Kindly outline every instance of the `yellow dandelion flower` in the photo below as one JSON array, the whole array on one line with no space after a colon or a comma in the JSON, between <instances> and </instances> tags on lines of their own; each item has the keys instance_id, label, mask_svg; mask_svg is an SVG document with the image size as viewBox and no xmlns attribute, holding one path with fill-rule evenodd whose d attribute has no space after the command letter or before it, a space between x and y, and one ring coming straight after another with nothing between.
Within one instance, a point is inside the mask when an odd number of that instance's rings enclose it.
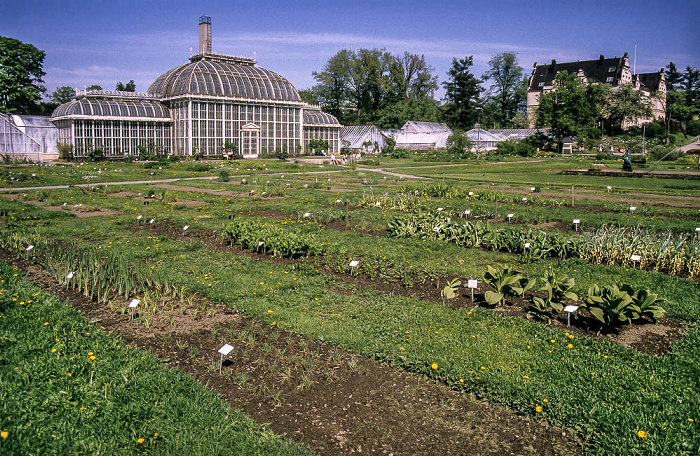
<instances>
[{"instance_id":1,"label":"yellow dandelion flower","mask_svg":"<svg viewBox=\"0 0 700 456\"><path fill-rule=\"evenodd\" d=\"M573 346L572 344L568 344L567 346L570 350L571 348L572 350Z\"/></svg>"},{"instance_id":2,"label":"yellow dandelion flower","mask_svg":"<svg viewBox=\"0 0 700 456\"><path fill-rule=\"evenodd\" d=\"M45 326L50 324L48 323L50 322L45 322L44 324Z\"/></svg>"},{"instance_id":3,"label":"yellow dandelion flower","mask_svg":"<svg viewBox=\"0 0 700 456\"><path fill-rule=\"evenodd\" d=\"M433 363L431 366L431 367L433 370L437 370L438 369L438 365L437 363Z\"/></svg>"},{"instance_id":4,"label":"yellow dandelion flower","mask_svg":"<svg viewBox=\"0 0 700 456\"><path fill-rule=\"evenodd\" d=\"M464 383L464 379L460 379L460 381L459 379L460 383Z\"/></svg>"},{"instance_id":5,"label":"yellow dandelion flower","mask_svg":"<svg viewBox=\"0 0 700 456\"><path fill-rule=\"evenodd\" d=\"M9 435L10 434L6 431L2 431L1 433L0 431L0 437L3 437L1 438L6 439Z\"/></svg>"},{"instance_id":6,"label":"yellow dandelion flower","mask_svg":"<svg viewBox=\"0 0 700 456\"><path fill-rule=\"evenodd\" d=\"M53 353L55 353L57 351L56 348L52 348L51 351Z\"/></svg>"},{"instance_id":7,"label":"yellow dandelion flower","mask_svg":"<svg viewBox=\"0 0 700 456\"><path fill-rule=\"evenodd\" d=\"M143 443L145 439L141 438L140 438L136 441L140 444Z\"/></svg>"},{"instance_id":8,"label":"yellow dandelion flower","mask_svg":"<svg viewBox=\"0 0 700 456\"><path fill-rule=\"evenodd\" d=\"M542 408L541 406L537 406L535 410L537 413L541 413L542 412Z\"/></svg>"},{"instance_id":9,"label":"yellow dandelion flower","mask_svg":"<svg viewBox=\"0 0 700 456\"><path fill-rule=\"evenodd\" d=\"M531 377L527 376L523 376L523 379L528 379Z\"/></svg>"},{"instance_id":10,"label":"yellow dandelion flower","mask_svg":"<svg viewBox=\"0 0 700 456\"><path fill-rule=\"evenodd\" d=\"M68 372L67 375L68 377L72 377L72 373Z\"/></svg>"},{"instance_id":11,"label":"yellow dandelion flower","mask_svg":"<svg viewBox=\"0 0 700 456\"><path fill-rule=\"evenodd\" d=\"M544 397L543 402L548 403L549 402L547 398L545 398Z\"/></svg>"},{"instance_id":12,"label":"yellow dandelion flower","mask_svg":"<svg viewBox=\"0 0 700 456\"><path fill-rule=\"evenodd\" d=\"M158 438L159 434L157 432L155 433L154 434L154 438Z\"/></svg>"},{"instance_id":13,"label":"yellow dandelion flower","mask_svg":"<svg viewBox=\"0 0 700 456\"><path fill-rule=\"evenodd\" d=\"M481 370L485 370L486 368L483 366L480 367Z\"/></svg>"},{"instance_id":14,"label":"yellow dandelion flower","mask_svg":"<svg viewBox=\"0 0 700 456\"><path fill-rule=\"evenodd\" d=\"M95 360L96 358L94 355L92 356L90 356L90 360Z\"/></svg>"},{"instance_id":15,"label":"yellow dandelion flower","mask_svg":"<svg viewBox=\"0 0 700 456\"><path fill-rule=\"evenodd\" d=\"M549 341L552 343L554 343L557 342L553 339Z\"/></svg>"},{"instance_id":16,"label":"yellow dandelion flower","mask_svg":"<svg viewBox=\"0 0 700 456\"><path fill-rule=\"evenodd\" d=\"M638 437L641 438L645 438L646 436L646 432L641 430L637 432Z\"/></svg>"}]
</instances>

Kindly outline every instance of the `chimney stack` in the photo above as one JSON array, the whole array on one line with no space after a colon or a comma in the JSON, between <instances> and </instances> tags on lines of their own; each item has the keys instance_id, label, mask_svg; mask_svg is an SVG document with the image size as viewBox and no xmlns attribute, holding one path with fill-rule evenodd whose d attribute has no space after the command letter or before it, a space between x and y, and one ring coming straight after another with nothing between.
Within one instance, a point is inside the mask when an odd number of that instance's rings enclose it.
<instances>
[{"instance_id":1,"label":"chimney stack","mask_svg":"<svg viewBox=\"0 0 700 456\"><path fill-rule=\"evenodd\" d=\"M211 18L206 15L199 17L199 54L212 53L211 25Z\"/></svg>"}]
</instances>

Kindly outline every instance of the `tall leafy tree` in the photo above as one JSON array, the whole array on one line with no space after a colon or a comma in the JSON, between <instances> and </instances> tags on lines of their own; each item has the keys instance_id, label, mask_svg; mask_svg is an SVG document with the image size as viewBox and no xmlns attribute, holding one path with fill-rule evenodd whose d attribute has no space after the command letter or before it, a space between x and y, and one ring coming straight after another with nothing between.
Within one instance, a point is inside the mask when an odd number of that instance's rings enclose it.
<instances>
[{"instance_id":1,"label":"tall leafy tree","mask_svg":"<svg viewBox=\"0 0 700 456\"><path fill-rule=\"evenodd\" d=\"M538 126L548 127L559 142L566 136L585 137L590 135L601 115L601 108L607 93L606 86L599 84L592 84L588 85L575 74L562 71L557 74L554 81L554 90L541 95L538 109L536 122Z\"/></svg>"},{"instance_id":2,"label":"tall leafy tree","mask_svg":"<svg viewBox=\"0 0 700 456\"><path fill-rule=\"evenodd\" d=\"M469 56L462 59L453 58L452 65L448 73L448 81L442 83L446 90L445 99L445 104L443 106L445 119L453 126L467 130L471 129L477 118L477 113L476 109L480 95L484 90L481 84L481 80L477 78L471 73L469 69L473 64L473 56Z\"/></svg>"},{"instance_id":3,"label":"tall leafy tree","mask_svg":"<svg viewBox=\"0 0 700 456\"><path fill-rule=\"evenodd\" d=\"M683 72L679 72L674 62L670 62L666 67L666 81L667 93L664 101L665 113L666 141L669 142L671 130L675 129L687 134L688 128L693 122L697 123L697 118L700 113L700 71L694 68L688 66ZM692 135L697 133L693 130L691 130Z\"/></svg>"},{"instance_id":4,"label":"tall leafy tree","mask_svg":"<svg viewBox=\"0 0 700 456\"><path fill-rule=\"evenodd\" d=\"M649 117L652 113L651 108L651 102L643 96L641 92L635 88L631 83L620 84L616 89L610 90L606 85L605 102L602 106L602 113L609 127L612 132L620 132L627 127L629 122L639 118Z\"/></svg>"},{"instance_id":5,"label":"tall leafy tree","mask_svg":"<svg viewBox=\"0 0 700 456\"><path fill-rule=\"evenodd\" d=\"M410 119L421 120L433 120L437 118L438 111L434 96L437 85L437 78L431 73L435 70L425 62L424 57L406 52L402 55L396 56L382 49L360 49L356 51L344 49L340 51L327 62L322 71L313 73L317 83L311 90L324 109L335 116L343 123L349 124L362 123L374 123L385 128L397 128Z\"/></svg>"},{"instance_id":6,"label":"tall leafy tree","mask_svg":"<svg viewBox=\"0 0 700 456\"><path fill-rule=\"evenodd\" d=\"M103 88L99 85L94 84L89 86L85 89L88 91L93 90L103 90Z\"/></svg>"},{"instance_id":7,"label":"tall leafy tree","mask_svg":"<svg viewBox=\"0 0 700 456\"><path fill-rule=\"evenodd\" d=\"M497 122L502 126L510 125L514 116L524 108L527 88L526 81L523 74L523 69L518 63L517 58L515 53L505 52L495 55L489 62L489 70L483 75L483 79L491 81L491 85L487 92L489 102L494 105L495 109L493 114Z\"/></svg>"},{"instance_id":8,"label":"tall leafy tree","mask_svg":"<svg viewBox=\"0 0 700 456\"><path fill-rule=\"evenodd\" d=\"M0 36L0 111L19 113L26 113L36 110L38 102L45 91L42 78L45 74L43 70L43 63L45 56L45 52L38 49L34 46L9 37Z\"/></svg>"},{"instance_id":9,"label":"tall leafy tree","mask_svg":"<svg viewBox=\"0 0 700 456\"><path fill-rule=\"evenodd\" d=\"M124 84L120 81L117 83L116 88L117 91L120 91L135 92L136 88L136 86L134 80L130 80L128 83Z\"/></svg>"},{"instance_id":10,"label":"tall leafy tree","mask_svg":"<svg viewBox=\"0 0 700 456\"><path fill-rule=\"evenodd\" d=\"M76 92L72 87L68 86L61 86L54 91L51 96L51 101L59 105L70 101L75 98Z\"/></svg>"},{"instance_id":11,"label":"tall leafy tree","mask_svg":"<svg viewBox=\"0 0 700 456\"><path fill-rule=\"evenodd\" d=\"M343 123L345 122L345 108L349 101L350 88L349 83L350 60L352 56L351 51L343 49L330 58L321 72L312 72L317 84L311 89L317 94L319 102L325 111L333 115Z\"/></svg>"}]
</instances>

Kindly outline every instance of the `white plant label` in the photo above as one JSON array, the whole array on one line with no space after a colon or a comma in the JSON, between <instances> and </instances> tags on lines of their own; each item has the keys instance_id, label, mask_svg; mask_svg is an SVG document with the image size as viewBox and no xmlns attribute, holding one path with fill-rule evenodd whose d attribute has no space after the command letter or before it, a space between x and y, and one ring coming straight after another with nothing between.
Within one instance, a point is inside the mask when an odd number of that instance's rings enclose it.
<instances>
[{"instance_id":1,"label":"white plant label","mask_svg":"<svg viewBox=\"0 0 700 456\"><path fill-rule=\"evenodd\" d=\"M469 196L473 196L473 192L469 192L468 195Z\"/></svg>"},{"instance_id":2,"label":"white plant label","mask_svg":"<svg viewBox=\"0 0 700 456\"><path fill-rule=\"evenodd\" d=\"M380 207L381 206L381 202L377 201L376 204L377 207Z\"/></svg>"},{"instance_id":3,"label":"white plant label","mask_svg":"<svg viewBox=\"0 0 700 456\"><path fill-rule=\"evenodd\" d=\"M140 215L137 217L137 220L143 219L141 218L144 216Z\"/></svg>"},{"instance_id":4,"label":"white plant label","mask_svg":"<svg viewBox=\"0 0 700 456\"><path fill-rule=\"evenodd\" d=\"M190 226L186 225L183 227L183 231L186 231L189 227Z\"/></svg>"},{"instance_id":5,"label":"white plant label","mask_svg":"<svg viewBox=\"0 0 700 456\"><path fill-rule=\"evenodd\" d=\"M358 260L354 260L350 262L350 267L354 267L353 268L359 265L359 261Z\"/></svg>"},{"instance_id":6,"label":"white plant label","mask_svg":"<svg viewBox=\"0 0 700 456\"><path fill-rule=\"evenodd\" d=\"M337 198L336 203L338 203L338 204L342 202L342 200L338 199Z\"/></svg>"},{"instance_id":7,"label":"white plant label","mask_svg":"<svg viewBox=\"0 0 700 456\"><path fill-rule=\"evenodd\" d=\"M257 247L260 247L265 244L264 243L263 241L259 241L257 245L259 246Z\"/></svg>"},{"instance_id":8,"label":"white plant label","mask_svg":"<svg viewBox=\"0 0 700 456\"><path fill-rule=\"evenodd\" d=\"M306 218L310 216L311 214L308 212L307 212L303 214L303 217Z\"/></svg>"},{"instance_id":9,"label":"white plant label","mask_svg":"<svg viewBox=\"0 0 700 456\"><path fill-rule=\"evenodd\" d=\"M639 255L631 255L630 259L633 261L639 261L641 260L641 256Z\"/></svg>"},{"instance_id":10,"label":"white plant label","mask_svg":"<svg viewBox=\"0 0 700 456\"><path fill-rule=\"evenodd\" d=\"M526 249L530 247L530 243L525 243L524 246L525 250Z\"/></svg>"},{"instance_id":11,"label":"white plant label","mask_svg":"<svg viewBox=\"0 0 700 456\"><path fill-rule=\"evenodd\" d=\"M464 212L466 216L467 215L468 215L472 212L469 210L467 210Z\"/></svg>"},{"instance_id":12,"label":"white plant label","mask_svg":"<svg viewBox=\"0 0 700 456\"><path fill-rule=\"evenodd\" d=\"M217 352L225 356L227 355L232 351L234 347L228 344L223 345Z\"/></svg>"},{"instance_id":13,"label":"white plant label","mask_svg":"<svg viewBox=\"0 0 700 456\"><path fill-rule=\"evenodd\" d=\"M472 288L473 289L477 288L477 280L475 279L472 279L468 280L468 288Z\"/></svg>"},{"instance_id":14,"label":"white plant label","mask_svg":"<svg viewBox=\"0 0 700 456\"><path fill-rule=\"evenodd\" d=\"M630 209L630 211L635 211L637 208L635 206L631 206Z\"/></svg>"},{"instance_id":15,"label":"white plant label","mask_svg":"<svg viewBox=\"0 0 700 456\"><path fill-rule=\"evenodd\" d=\"M439 212L443 211L444 208L440 207L438 208L437 209L438 213Z\"/></svg>"},{"instance_id":16,"label":"white plant label","mask_svg":"<svg viewBox=\"0 0 700 456\"><path fill-rule=\"evenodd\" d=\"M573 222L575 224L580 224L580 219L574 219Z\"/></svg>"},{"instance_id":17,"label":"white plant label","mask_svg":"<svg viewBox=\"0 0 700 456\"><path fill-rule=\"evenodd\" d=\"M150 219L149 222L149 224L153 224L154 223L154 219Z\"/></svg>"},{"instance_id":18,"label":"white plant label","mask_svg":"<svg viewBox=\"0 0 700 456\"><path fill-rule=\"evenodd\" d=\"M522 200L524 202L526 202L528 198L527 197L523 197Z\"/></svg>"},{"instance_id":19,"label":"white plant label","mask_svg":"<svg viewBox=\"0 0 700 456\"><path fill-rule=\"evenodd\" d=\"M140 300L138 299L132 299L128 307L132 308L136 308L140 302Z\"/></svg>"},{"instance_id":20,"label":"white plant label","mask_svg":"<svg viewBox=\"0 0 700 456\"><path fill-rule=\"evenodd\" d=\"M536 189L535 187L531 187L530 189L533 193Z\"/></svg>"},{"instance_id":21,"label":"white plant label","mask_svg":"<svg viewBox=\"0 0 700 456\"><path fill-rule=\"evenodd\" d=\"M74 274L74 272L69 272L66 277L68 279L69 279L73 278Z\"/></svg>"},{"instance_id":22,"label":"white plant label","mask_svg":"<svg viewBox=\"0 0 700 456\"><path fill-rule=\"evenodd\" d=\"M26 249L26 251L29 251L33 249L34 247L33 245L29 245Z\"/></svg>"},{"instance_id":23,"label":"white plant label","mask_svg":"<svg viewBox=\"0 0 700 456\"><path fill-rule=\"evenodd\" d=\"M580 306L571 305L564 307L564 311L569 313L576 312L579 307Z\"/></svg>"},{"instance_id":24,"label":"white plant label","mask_svg":"<svg viewBox=\"0 0 700 456\"><path fill-rule=\"evenodd\" d=\"M694 230L697 232L700 232L700 227L698 227Z\"/></svg>"},{"instance_id":25,"label":"white plant label","mask_svg":"<svg viewBox=\"0 0 700 456\"><path fill-rule=\"evenodd\" d=\"M508 219L509 218L511 218L515 215L511 213L512 214L507 214Z\"/></svg>"}]
</instances>

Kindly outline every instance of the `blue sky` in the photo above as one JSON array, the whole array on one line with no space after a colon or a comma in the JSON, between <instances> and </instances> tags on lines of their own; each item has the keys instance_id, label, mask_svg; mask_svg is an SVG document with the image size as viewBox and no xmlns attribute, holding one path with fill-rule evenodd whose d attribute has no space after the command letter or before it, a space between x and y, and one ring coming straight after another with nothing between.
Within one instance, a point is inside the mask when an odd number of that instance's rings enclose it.
<instances>
[{"instance_id":1,"label":"blue sky","mask_svg":"<svg viewBox=\"0 0 700 456\"><path fill-rule=\"evenodd\" d=\"M633 64L636 44L636 72L657 71L673 60L679 68L700 67L700 2L683 0L651 1L644 0L526 1L497 0L487 1L381 1L193 1L104 0L81 1L0 0L0 34L32 44L46 52L44 81L49 93L59 86L84 87L95 83L112 90L118 81L135 80L137 89L144 92L157 76L174 67L187 62L191 47L196 53L198 46L198 16L211 15L213 51L217 53L256 57L259 65L283 75L300 90L314 85L312 71L321 71L328 59L341 49L382 48L398 55L406 51L423 55L442 83L454 57L474 56L473 73L480 77L487 69L489 59L499 52L515 52L527 75L535 62L591 60L603 53L606 57L619 56L628 51Z\"/></svg>"}]
</instances>

